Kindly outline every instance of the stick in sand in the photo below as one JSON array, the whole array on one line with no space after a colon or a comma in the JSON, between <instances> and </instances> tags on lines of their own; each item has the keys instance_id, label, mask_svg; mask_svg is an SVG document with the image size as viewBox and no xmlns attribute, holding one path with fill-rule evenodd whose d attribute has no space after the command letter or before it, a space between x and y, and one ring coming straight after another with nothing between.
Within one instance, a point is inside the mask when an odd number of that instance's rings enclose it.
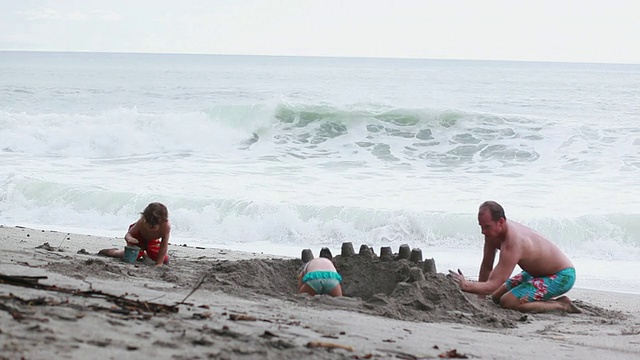
<instances>
[{"instance_id":1,"label":"stick in sand","mask_svg":"<svg viewBox=\"0 0 640 360\"><path fill-rule=\"evenodd\" d=\"M63 239L57 248L58 250L59 252L60 250L60 248L63 243L67 238L70 234L71 233L67 233L64 237Z\"/></svg>"},{"instance_id":2,"label":"stick in sand","mask_svg":"<svg viewBox=\"0 0 640 360\"><path fill-rule=\"evenodd\" d=\"M207 274L204 274L200 279L197 284L187 296L180 302L175 305L184 304L187 299L188 298L201 286L207 276Z\"/></svg>"}]
</instances>

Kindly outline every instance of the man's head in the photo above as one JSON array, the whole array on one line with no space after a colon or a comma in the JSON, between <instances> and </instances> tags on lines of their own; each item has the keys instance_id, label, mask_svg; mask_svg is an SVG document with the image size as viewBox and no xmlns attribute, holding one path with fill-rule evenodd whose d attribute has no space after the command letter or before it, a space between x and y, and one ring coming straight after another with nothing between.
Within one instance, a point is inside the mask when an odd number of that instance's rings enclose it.
<instances>
[{"instance_id":1,"label":"man's head","mask_svg":"<svg viewBox=\"0 0 640 360\"><path fill-rule=\"evenodd\" d=\"M493 239L500 238L502 234L506 231L506 218L504 210L501 205L493 201L486 201L480 205L478 213L478 220L482 233L486 238Z\"/></svg>"},{"instance_id":2,"label":"man's head","mask_svg":"<svg viewBox=\"0 0 640 360\"><path fill-rule=\"evenodd\" d=\"M142 215L146 224L151 231L157 229L168 220L168 211L165 205L155 202L151 203L143 210Z\"/></svg>"}]
</instances>

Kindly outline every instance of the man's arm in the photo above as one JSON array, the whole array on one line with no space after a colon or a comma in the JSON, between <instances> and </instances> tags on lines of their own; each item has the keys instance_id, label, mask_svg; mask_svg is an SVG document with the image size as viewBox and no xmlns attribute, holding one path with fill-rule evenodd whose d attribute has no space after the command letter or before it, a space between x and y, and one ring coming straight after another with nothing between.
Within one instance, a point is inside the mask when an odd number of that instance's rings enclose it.
<instances>
[{"instance_id":1,"label":"man's arm","mask_svg":"<svg viewBox=\"0 0 640 360\"><path fill-rule=\"evenodd\" d=\"M497 250L492 244L485 240L483 252L483 258L480 266L478 282L484 282L488 280L490 274L493 269L494 260L495 258L495 254Z\"/></svg>"},{"instance_id":2,"label":"man's arm","mask_svg":"<svg viewBox=\"0 0 640 360\"><path fill-rule=\"evenodd\" d=\"M501 249L498 264L490 273L486 281L474 282L462 281L460 284L462 291L483 295L489 295L499 288L510 276L518 262L520 258L520 249L516 242L516 245L506 245Z\"/></svg>"}]
</instances>

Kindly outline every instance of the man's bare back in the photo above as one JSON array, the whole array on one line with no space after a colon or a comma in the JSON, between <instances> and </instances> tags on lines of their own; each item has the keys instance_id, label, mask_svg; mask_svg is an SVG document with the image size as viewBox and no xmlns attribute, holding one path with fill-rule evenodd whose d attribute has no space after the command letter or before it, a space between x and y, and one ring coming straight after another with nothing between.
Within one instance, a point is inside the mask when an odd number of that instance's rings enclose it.
<instances>
[{"instance_id":1,"label":"man's bare back","mask_svg":"<svg viewBox=\"0 0 640 360\"><path fill-rule=\"evenodd\" d=\"M517 264L525 271L535 277L552 275L563 269L575 266L569 259L555 244L537 232L519 223L509 219L506 223L507 228L506 235L502 243L497 239L492 240L484 239L492 244L497 244L496 249L499 250L502 246L506 247L519 248Z\"/></svg>"}]
</instances>

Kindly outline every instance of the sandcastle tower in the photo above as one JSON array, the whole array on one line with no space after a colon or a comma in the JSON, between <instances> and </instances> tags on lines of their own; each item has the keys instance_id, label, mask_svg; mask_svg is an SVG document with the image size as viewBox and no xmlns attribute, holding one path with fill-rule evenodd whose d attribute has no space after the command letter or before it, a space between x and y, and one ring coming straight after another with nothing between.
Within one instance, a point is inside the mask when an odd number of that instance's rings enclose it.
<instances>
[{"instance_id":1,"label":"sandcastle tower","mask_svg":"<svg viewBox=\"0 0 640 360\"><path fill-rule=\"evenodd\" d=\"M437 272L435 261L433 258L423 260L422 250L418 248L411 249L408 244L403 244L399 246L398 252L394 254L390 246L381 246L379 256L376 255L373 248L365 244L361 245L358 253L356 255L352 242L343 242L341 248L341 257L346 258L358 256L363 257L368 257L373 259L377 259L382 262L387 262L404 260L408 261L416 267L422 270L422 279L424 279L424 274L436 274ZM311 249L303 249L301 258L303 262L307 262L314 258L313 254ZM323 247L320 252L320 257L324 257L328 259L334 259L328 247ZM411 276L420 278L419 273Z\"/></svg>"}]
</instances>

